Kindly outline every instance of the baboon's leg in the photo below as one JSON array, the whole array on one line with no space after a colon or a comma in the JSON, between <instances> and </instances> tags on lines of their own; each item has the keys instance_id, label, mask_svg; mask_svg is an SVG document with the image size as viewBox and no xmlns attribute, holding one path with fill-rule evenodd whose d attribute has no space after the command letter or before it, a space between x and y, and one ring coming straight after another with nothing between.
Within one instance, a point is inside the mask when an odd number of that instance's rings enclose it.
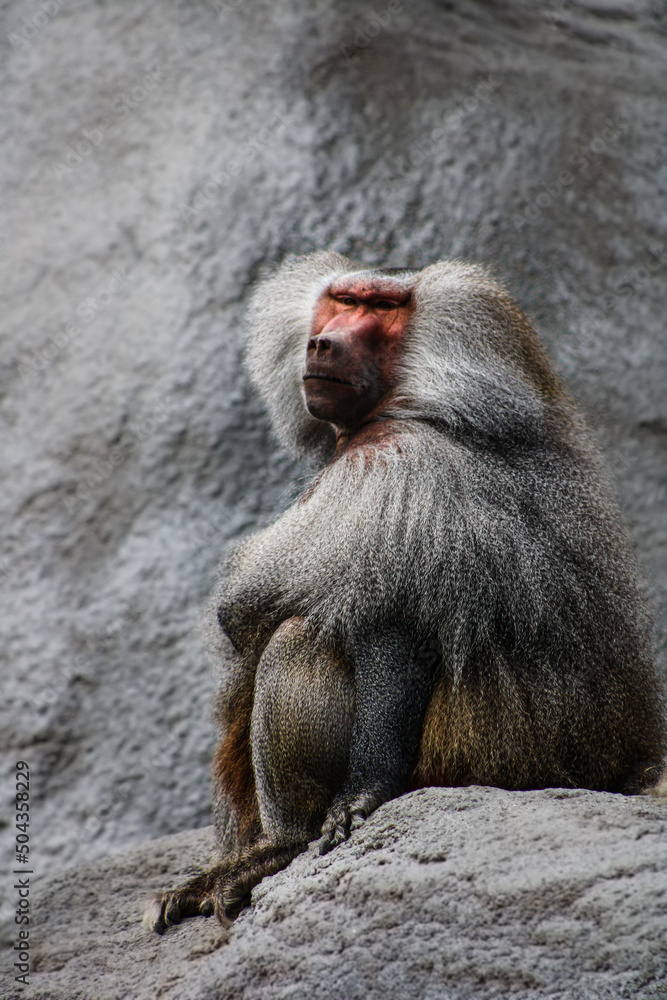
<instances>
[{"instance_id":1,"label":"baboon's leg","mask_svg":"<svg viewBox=\"0 0 667 1000\"><path fill-rule=\"evenodd\" d=\"M241 849L233 855L209 869L194 876L184 885L174 890L155 894L143 906L143 923L150 929L162 934L167 927L177 924L188 917L216 915L222 923L228 923L249 900L251 890L262 878L285 868L306 845L291 843L282 845L262 836L253 844Z\"/></svg>"},{"instance_id":2,"label":"baboon's leg","mask_svg":"<svg viewBox=\"0 0 667 1000\"><path fill-rule=\"evenodd\" d=\"M195 876L181 888L154 896L144 909L144 922L158 933L189 916L216 914L222 920L236 915L249 898L251 890L261 879L282 869L318 835L326 812L347 774L354 709L354 681L350 670L338 654L317 649L303 620L294 617L283 623L270 640L257 667L250 735L257 801L263 830L256 842L248 844L209 870Z\"/></svg>"},{"instance_id":3,"label":"baboon's leg","mask_svg":"<svg viewBox=\"0 0 667 1000\"><path fill-rule=\"evenodd\" d=\"M257 671L251 729L252 757L263 833L274 840L304 842L317 836L331 799L343 783L347 775L354 710L354 684L351 671L339 655L316 648L302 619L292 618L282 624L265 650Z\"/></svg>"},{"instance_id":4,"label":"baboon's leg","mask_svg":"<svg viewBox=\"0 0 667 1000\"><path fill-rule=\"evenodd\" d=\"M317 649L302 619L292 618L281 625L264 652L257 671L251 729L252 758L263 833L261 840L241 854L233 871L226 876L221 896L226 914L232 915L249 899L250 891L262 878L283 868L318 835L332 799L344 783L347 775L354 710L354 684L351 672L341 657L332 652Z\"/></svg>"}]
</instances>

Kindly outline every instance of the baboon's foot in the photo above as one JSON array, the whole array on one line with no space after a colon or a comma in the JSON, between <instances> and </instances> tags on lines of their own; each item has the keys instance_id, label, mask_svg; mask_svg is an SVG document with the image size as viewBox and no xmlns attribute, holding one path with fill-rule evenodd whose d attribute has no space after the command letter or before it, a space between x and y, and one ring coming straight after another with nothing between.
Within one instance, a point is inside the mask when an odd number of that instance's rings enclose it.
<instances>
[{"instance_id":1,"label":"baboon's foot","mask_svg":"<svg viewBox=\"0 0 667 1000\"><path fill-rule=\"evenodd\" d=\"M197 916L209 917L216 912L216 896L221 880L228 870L228 865L220 865L195 876L184 885L174 890L156 893L145 902L142 908L143 925L159 934L163 934L167 927L178 924L184 919Z\"/></svg>"},{"instance_id":2,"label":"baboon's foot","mask_svg":"<svg viewBox=\"0 0 667 1000\"><path fill-rule=\"evenodd\" d=\"M161 934L170 926L180 923L184 919L201 915L207 917L215 914L222 924L227 926L250 901L251 890L265 877L283 869L300 853L307 847L307 842L283 844L263 838L220 864L195 876L180 888L156 894L145 903L143 909L143 922L147 928Z\"/></svg>"},{"instance_id":3,"label":"baboon's foot","mask_svg":"<svg viewBox=\"0 0 667 1000\"><path fill-rule=\"evenodd\" d=\"M272 875L288 866L293 859L307 848L308 844L306 840L302 842L280 843L263 838L255 844L242 850L229 870L217 902L228 919L233 919L245 905L249 905L251 891L264 877Z\"/></svg>"}]
</instances>

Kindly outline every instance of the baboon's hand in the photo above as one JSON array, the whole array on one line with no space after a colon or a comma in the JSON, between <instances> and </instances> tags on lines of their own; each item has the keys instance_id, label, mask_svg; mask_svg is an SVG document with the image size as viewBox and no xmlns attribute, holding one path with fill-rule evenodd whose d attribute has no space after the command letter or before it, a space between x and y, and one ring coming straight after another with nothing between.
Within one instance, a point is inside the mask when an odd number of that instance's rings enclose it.
<instances>
[{"instance_id":1,"label":"baboon's hand","mask_svg":"<svg viewBox=\"0 0 667 1000\"><path fill-rule=\"evenodd\" d=\"M361 826L371 813L390 797L384 788L378 787L352 797L342 796L335 800L329 811L322 828L322 837L319 844L319 852L322 856L327 853L340 843L349 838L351 832Z\"/></svg>"}]
</instances>

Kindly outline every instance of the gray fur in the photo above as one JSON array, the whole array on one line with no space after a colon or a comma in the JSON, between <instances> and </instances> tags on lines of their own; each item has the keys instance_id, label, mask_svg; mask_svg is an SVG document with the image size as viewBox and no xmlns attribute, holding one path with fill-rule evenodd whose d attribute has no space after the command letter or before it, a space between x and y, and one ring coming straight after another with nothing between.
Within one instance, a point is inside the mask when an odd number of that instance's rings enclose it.
<instances>
[{"instance_id":1,"label":"gray fur","mask_svg":"<svg viewBox=\"0 0 667 1000\"><path fill-rule=\"evenodd\" d=\"M283 624L272 638L261 658L257 670L251 732L253 767L263 832L277 840L306 841L317 835L334 794L342 787L348 770L349 748L354 710L354 688L351 673L342 662L335 668L328 657L315 649L312 637L297 618Z\"/></svg>"},{"instance_id":2,"label":"gray fur","mask_svg":"<svg viewBox=\"0 0 667 1000\"><path fill-rule=\"evenodd\" d=\"M345 649L350 636L398 624L420 641L435 633L445 652L443 669L456 686L486 677L524 695L527 710L546 714L533 722L555 759L534 781L604 784L620 754L645 751L652 761L665 744L660 697L632 555L599 458L580 413L558 383L525 316L481 267L443 261L402 279L414 286L418 306L407 342L397 400L389 414L398 422L393 446L378 448L374 455L346 452L320 471L308 496L240 548L234 558L220 599L249 629L261 619L270 629L291 616L303 616L324 644ZM256 295L251 318L251 368L256 385L264 395L282 442L301 449L310 440L321 457L323 437L302 404L300 374L315 301L323 288L347 266L350 274L364 271L338 255L318 254L284 266ZM584 774L569 774L566 760L578 755L563 737L561 761L555 733L566 732L587 747Z\"/></svg>"},{"instance_id":3,"label":"gray fur","mask_svg":"<svg viewBox=\"0 0 667 1000\"><path fill-rule=\"evenodd\" d=\"M149 912L156 930L200 912L234 916L258 880L286 865L322 829L321 851L335 847L382 802L413 785L478 783L513 788L572 786L635 792L657 783L667 747L663 706L632 554L600 460L582 417L554 375L529 322L511 298L484 270L458 262L442 262L415 273L391 273L412 290L416 308L409 323L398 377L370 438L334 453L335 430L307 414L300 378L316 302L329 283L345 275L373 275L337 254L320 253L284 265L256 294L250 311L248 365L282 443L298 453L308 453L321 468L298 502L233 553L216 603L219 621L234 647L217 706L223 736L216 757L216 820L223 860L176 891L160 896Z\"/></svg>"},{"instance_id":4,"label":"gray fur","mask_svg":"<svg viewBox=\"0 0 667 1000\"><path fill-rule=\"evenodd\" d=\"M304 407L300 378L305 352L305 340L313 305L321 292L334 278L347 272L351 264L346 258L336 253L322 252L286 262L274 276L262 283L250 304L248 316L248 348L246 352L246 364L253 383L266 402L276 435L282 445L297 454L315 454L324 460L333 449L334 437L331 427L311 417Z\"/></svg>"}]
</instances>

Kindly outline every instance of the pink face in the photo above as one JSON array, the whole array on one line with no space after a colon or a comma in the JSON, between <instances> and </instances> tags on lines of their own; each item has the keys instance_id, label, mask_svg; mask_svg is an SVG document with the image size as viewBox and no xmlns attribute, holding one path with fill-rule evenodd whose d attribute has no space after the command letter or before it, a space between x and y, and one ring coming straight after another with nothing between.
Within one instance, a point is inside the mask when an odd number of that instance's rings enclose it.
<instances>
[{"instance_id":1,"label":"pink face","mask_svg":"<svg viewBox=\"0 0 667 1000\"><path fill-rule=\"evenodd\" d=\"M388 277L377 276L364 280L352 277L334 282L318 301L314 311L312 334L308 341L305 362L302 375L307 409L315 418L329 422L344 430L352 430L381 412L395 385L397 361L401 353L412 308L411 290Z\"/></svg>"}]
</instances>

